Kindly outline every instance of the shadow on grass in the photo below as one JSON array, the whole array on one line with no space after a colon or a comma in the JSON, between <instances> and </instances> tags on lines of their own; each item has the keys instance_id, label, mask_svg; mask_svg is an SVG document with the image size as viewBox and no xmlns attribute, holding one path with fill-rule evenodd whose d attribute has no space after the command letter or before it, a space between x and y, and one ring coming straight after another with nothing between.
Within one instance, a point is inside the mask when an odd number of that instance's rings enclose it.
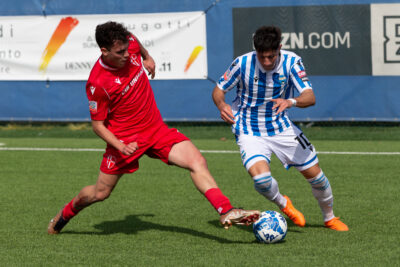
<instances>
[{"instance_id":1,"label":"shadow on grass","mask_svg":"<svg viewBox=\"0 0 400 267\"><path fill-rule=\"evenodd\" d=\"M169 232L185 234L190 235L197 237L208 239L221 243L242 244L252 244L252 242L235 241L202 232L195 230L187 228L175 226L171 226L163 225L151 222L151 218L148 222L143 220L139 217L154 217L154 214L139 214L137 215L132 215L126 216L124 220L112 221L106 221L99 224L94 225L94 227L102 232L86 232L68 231L68 230L60 232L63 234L76 234L99 235L109 235L121 233L129 235L133 235L139 233L137 232L152 230L165 231Z\"/></svg>"},{"instance_id":2,"label":"shadow on grass","mask_svg":"<svg viewBox=\"0 0 400 267\"><path fill-rule=\"evenodd\" d=\"M301 233L301 234L305 233L304 230L304 229L309 228L325 228L324 225L320 224L306 224L305 227L300 227L295 225L291 220L287 220L288 229L287 230L288 232ZM248 226L244 225L233 225L232 227L238 228L238 229L252 233L253 233L253 229L252 225ZM219 228L222 226L221 225L218 220L214 220L207 222L215 227Z\"/></svg>"},{"instance_id":3,"label":"shadow on grass","mask_svg":"<svg viewBox=\"0 0 400 267\"><path fill-rule=\"evenodd\" d=\"M321 224L313 224L305 223L307 224L303 227L296 226L291 220L287 219L288 231L292 232L305 233L301 230L303 229L310 228L325 228L325 226Z\"/></svg>"},{"instance_id":4,"label":"shadow on grass","mask_svg":"<svg viewBox=\"0 0 400 267\"><path fill-rule=\"evenodd\" d=\"M233 225L230 227L233 227L243 230L243 231L247 231L252 233L252 225L247 226L245 225ZM221 228L224 227L220 224L219 220L212 220L208 222L210 224L217 228Z\"/></svg>"},{"instance_id":5,"label":"shadow on grass","mask_svg":"<svg viewBox=\"0 0 400 267\"><path fill-rule=\"evenodd\" d=\"M239 229L250 233L253 234L253 230L252 225L248 226L244 225L233 225L232 227L238 228ZM208 223L216 227L220 228L221 226L221 225L218 220L211 220L213 221L209 221ZM282 241L277 242L273 244L275 246L285 244L286 240L282 240ZM255 238L254 241L253 241L249 243L254 244L267 245L260 242L258 242ZM288 231L290 231L289 228Z\"/></svg>"}]
</instances>

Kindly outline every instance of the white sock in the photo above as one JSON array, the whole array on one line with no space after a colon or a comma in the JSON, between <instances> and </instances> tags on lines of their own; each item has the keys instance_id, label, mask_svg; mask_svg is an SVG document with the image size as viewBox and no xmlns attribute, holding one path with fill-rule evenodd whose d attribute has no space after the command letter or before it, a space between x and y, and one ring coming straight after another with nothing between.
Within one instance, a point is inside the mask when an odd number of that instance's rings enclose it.
<instances>
[{"instance_id":1,"label":"white sock","mask_svg":"<svg viewBox=\"0 0 400 267\"><path fill-rule=\"evenodd\" d=\"M317 200L321 209L323 217L325 222L330 220L334 218L333 207L333 196L331 187L329 182L327 178L322 171L315 177L307 180L310 184L312 188L312 192L314 196Z\"/></svg>"},{"instance_id":2,"label":"white sock","mask_svg":"<svg viewBox=\"0 0 400 267\"><path fill-rule=\"evenodd\" d=\"M283 209L286 205L287 200L280 194L278 184L276 180L272 177L270 172L266 172L252 177L254 182L254 186L257 192L258 192L269 200L275 203L281 209Z\"/></svg>"}]
</instances>

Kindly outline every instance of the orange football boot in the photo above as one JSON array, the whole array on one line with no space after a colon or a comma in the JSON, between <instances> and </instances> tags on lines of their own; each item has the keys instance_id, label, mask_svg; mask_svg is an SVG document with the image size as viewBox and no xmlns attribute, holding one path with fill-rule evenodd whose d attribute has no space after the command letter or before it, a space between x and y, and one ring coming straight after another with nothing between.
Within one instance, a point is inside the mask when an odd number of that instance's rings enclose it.
<instances>
[{"instance_id":1,"label":"orange football boot","mask_svg":"<svg viewBox=\"0 0 400 267\"><path fill-rule=\"evenodd\" d=\"M341 221L339 217L334 217L334 218L326 222L325 223L325 227L326 227L333 230L340 231L347 231L349 230L348 226Z\"/></svg>"},{"instance_id":2,"label":"orange football boot","mask_svg":"<svg viewBox=\"0 0 400 267\"><path fill-rule=\"evenodd\" d=\"M294 207L289 197L287 196L283 196L287 201L286 207L280 210L290 218L294 223L296 225L300 227L304 227L306 222L304 215Z\"/></svg>"}]
</instances>

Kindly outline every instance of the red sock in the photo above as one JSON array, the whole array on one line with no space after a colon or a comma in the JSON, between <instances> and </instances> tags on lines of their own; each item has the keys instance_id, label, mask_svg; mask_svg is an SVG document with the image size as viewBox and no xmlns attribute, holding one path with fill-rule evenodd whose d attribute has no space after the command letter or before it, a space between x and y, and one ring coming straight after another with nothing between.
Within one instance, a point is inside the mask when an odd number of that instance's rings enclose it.
<instances>
[{"instance_id":1,"label":"red sock","mask_svg":"<svg viewBox=\"0 0 400 267\"><path fill-rule=\"evenodd\" d=\"M233 208L231 204L229 199L223 194L219 188L212 188L208 190L207 190L204 195L212 205L217 211L220 215L221 214L225 213Z\"/></svg>"},{"instance_id":2,"label":"red sock","mask_svg":"<svg viewBox=\"0 0 400 267\"><path fill-rule=\"evenodd\" d=\"M74 199L72 199L64 208L62 212L62 215L65 220L69 220L73 217L78 214L79 210L78 210L73 207L73 203Z\"/></svg>"}]
</instances>

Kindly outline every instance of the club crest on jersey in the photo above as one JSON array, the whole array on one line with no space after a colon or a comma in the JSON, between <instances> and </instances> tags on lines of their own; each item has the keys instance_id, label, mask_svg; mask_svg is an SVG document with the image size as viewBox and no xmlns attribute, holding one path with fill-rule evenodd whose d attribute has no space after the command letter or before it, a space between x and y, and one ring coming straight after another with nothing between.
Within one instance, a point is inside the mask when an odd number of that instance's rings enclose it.
<instances>
[{"instance_id":1,"label":"club crest on jersey","mask_svg":"<svg viewBox=\"0 0 400 267\"><path fill-rule=\"evenodd\" d=\"M279 81L281 84L281 86L284 86L285 85L287 80L285 75L280 75L279 77Z\"/></svg>"},{"instance_id":2,"label":"club crest on jersey","mask_svg":"<svg viewBox=\"0 0 400 267\"><path fill-rule=\"evenodd\" d=\"M89 101L89 109L91 113L96 113L97 111L97 102L95 101Z\"/></svg>"},{"instance_id":3,"label":"club crest on jersey","mask_svg":"<svg viewBox=\"0 0 400 267\"><path fill-rule=\"evenodd\" d=\"M108 155L107 158L106 165L108 169L112 169L115 166L116 162L116 157L112 155Z\"/></svg>"},{"instance_id":4,"label":"club crest on jersey","mask_svg":"<svg viewBox=\"0 0 400 267\"><path fill-rule=\"evenodd\" d=\"M136 66L140 66L139 60L135 54L134 54L130 56L130 60L131 64L135 65Z\"/></svg>"}]
</instances>

